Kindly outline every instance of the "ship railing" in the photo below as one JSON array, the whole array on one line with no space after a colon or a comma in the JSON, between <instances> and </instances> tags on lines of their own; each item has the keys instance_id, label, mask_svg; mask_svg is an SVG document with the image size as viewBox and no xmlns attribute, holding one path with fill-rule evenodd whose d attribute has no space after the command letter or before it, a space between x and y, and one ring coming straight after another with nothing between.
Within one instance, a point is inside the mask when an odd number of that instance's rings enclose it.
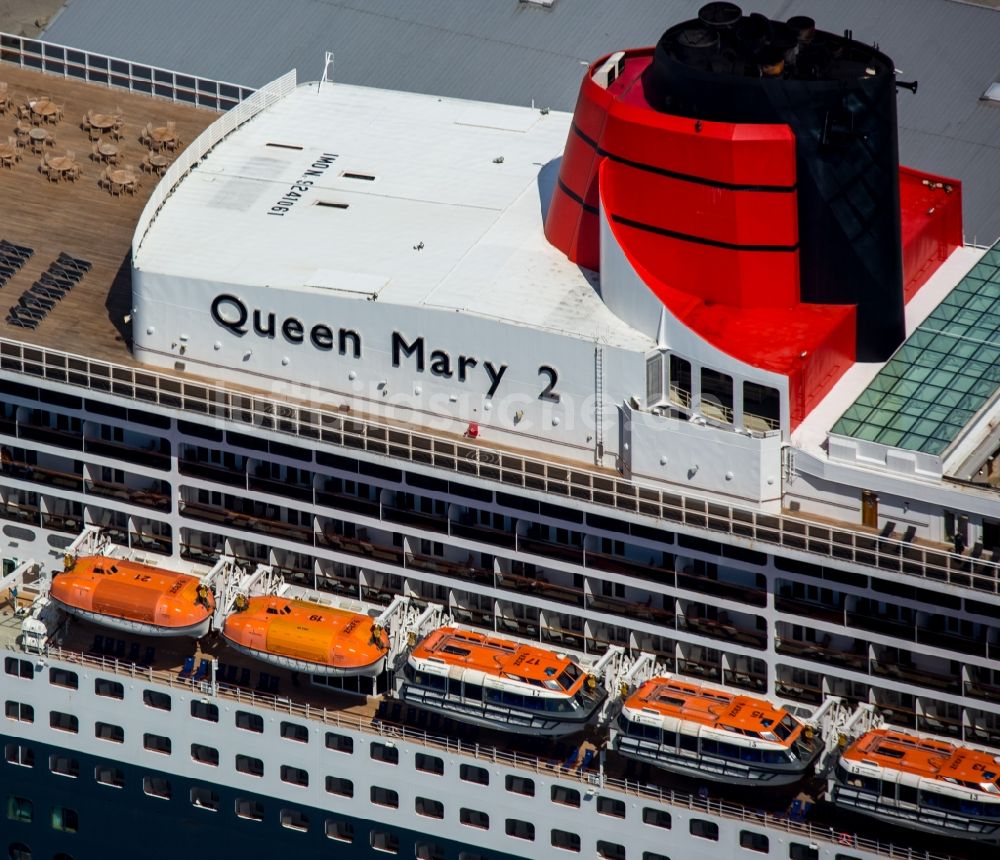
<instances>
[{"instance_id":1,"label":"ship railing","mask_svg":"<svg viewBox=\"0 0 1000 860\"><path fill-rule=\"evenodd\" d=\"M225 111L239 104L255 92L253 88L179 72L34 38L0 32L0 61L49 74L100 84L134 93L150 95L207 109Z\"/></svg>"},{"instance_id":2,"label":"ship railing","mask_svg":"<svg viewBox=\"0 0 1000 860\"><path fill-rule=\"evenodd\" d=\"M130 367L0 338L0 369L92 391L105 392L135 401L194 413L308 440L310 447L319 441L343 448L399 459L510 487L518 487L654 518L668 524L675 523L705 534L763 549L778 547L808 555L812 563L853 564L863 568L907 575L935 583L942 582L995 596L1000 590L1000 563L875 533L849 524L820 522L789 514L775 514L636 483L621 476L585 466L551 462L508 451L485 448L481 444L385 424L331 408L279 400L176 377L145 368Z\"/></svg>"},{"instance_id":3,"label":"ship railing","mask_svg":"<svg viewBox=\"0 0 1000 860\"><path fill-rule=\"evenodd\" d=\"M610 791L678 808L780 830L813 842L824 842L866 851L882 857L910 860L954 860L947 856L928 853L805 822L792 820L784 815L631 780L605 776L597 763L586 770L576 767L565 768L560 758L544 760L535 756L439 735L369 716L293 701L289 698L207 681L194 682L178 675L110 657L90 655L50 644L46 652L50 658L170 687L226 699L245 706L256 707L315 721L327 726L362 732L372 736L415 743L450 754L463 755L479 761L511 767L562 780L577 782L593 793Z\"/></svg>"}]
</instances>

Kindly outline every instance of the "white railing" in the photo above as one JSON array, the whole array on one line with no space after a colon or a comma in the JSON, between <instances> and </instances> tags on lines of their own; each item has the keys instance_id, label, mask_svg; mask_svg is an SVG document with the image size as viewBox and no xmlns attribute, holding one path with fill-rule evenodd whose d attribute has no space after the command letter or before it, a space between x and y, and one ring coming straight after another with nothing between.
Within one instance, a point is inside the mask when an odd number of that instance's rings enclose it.
<instances>
[{"instance_id":1,"label":"white railing","mask_svg":"<svg viewBox=\"0 0 1000 860\"><path fill-rule=\"evenodd\" d=\"M245 98L204 129L200 135L183 149L164 174L153 190L138 220L132 243L132 255L134 260L144 237L163 204L183 178L218 144L238 128L259 113L283 98L295 88L297 81L296 71L293 69Z\"/></svg>"},{"instance_id":2,"label":"white railing","mask_svg":"<svg viewBox=\"0 0 1000 860\"><path fill-rule=\"evenodd\" d=\"M212 695L247 706L257 707L375 736L408 741L451 754L462 755L481 761L517 768L565 781L575 781L588 786L597 785L625 795L660 803L669 806L779 830L810 841L819 841L866 851L878 856L903 860L952 860L947 857L866 838L853 833L792 820L782 815L751 809L737 804L628 780L609 777L573 766L566 768L556 760L544 760L535 756L430 733L395 723L329 708L294 702L290 699L223 684L214 687L208 682L192 683L189 679L179 678L176 673L159 671L117 659L93 656L51 645L48 657L124 676L204 695Z\"/></svg>"},{"instance_id":3,"label":"white railing","mask_svg":"<svg viewBox=\"0 0 1000 860\"><path fill-rule=\"evenodd\" d=\"M767 552L776 546L813 555L813 563L853 564L869 569L903 574L924 580L929 588L942 581L985 596L1000 594L1000 563L880 535L843 523L830 524L784 514L775 514L634 483L614 473L600 472L586 465L551 462L427 432L419 432L319 406L299 404L176 377L151 370L120 365L0 338L0 370L108 393L128 399L297 437L312 446L318 441L341 447L439 468L458 474L647 516L702 532L708 538L729 541L735 536Z\"/></svg>"},{"instance_id":4,"label":"white railing","mask_svg":"<svg viewBox=\"0 0 1000 860\"><path fill-rule=\"evenodd\" d=\"M68 78L72 78L215 110L226 111L238 105L254 93L253 88L182 73L41 40L0 32L0 61Z\"/></svg>"}]
</instances>

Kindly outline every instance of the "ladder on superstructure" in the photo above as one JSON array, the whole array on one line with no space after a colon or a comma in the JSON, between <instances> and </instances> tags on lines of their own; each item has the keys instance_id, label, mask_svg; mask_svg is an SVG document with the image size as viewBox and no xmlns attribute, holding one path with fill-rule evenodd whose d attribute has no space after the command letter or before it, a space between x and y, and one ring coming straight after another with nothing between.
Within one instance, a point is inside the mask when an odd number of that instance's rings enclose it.
<instances>
[{"instance_id":1,"label":"ladder on superstructure","mask_svg":"<svg viewBox=\"0 0 1000 860\"><path fill-rule=\"evenodd\" d=\"M595 446L594 450L595 464L599 465L603 462L604 448L603 403L603 350L601 346L595 346L595 428Z\"/></svg>"}]
</instances>

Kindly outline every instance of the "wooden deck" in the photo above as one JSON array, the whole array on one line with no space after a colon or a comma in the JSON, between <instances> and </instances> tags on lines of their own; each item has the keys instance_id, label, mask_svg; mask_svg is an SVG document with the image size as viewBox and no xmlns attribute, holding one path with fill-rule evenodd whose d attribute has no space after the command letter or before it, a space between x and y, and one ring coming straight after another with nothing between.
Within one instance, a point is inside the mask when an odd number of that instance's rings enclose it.
<instances>
[{"instance_id":1,"label":"wooden deck","mask_svg":"<svg viewBox=\"0 0 1000 860\"><path fill-rule=\"evenodd\" d=\"M154 127L175 121L182 143L189 143L219 115L214 112L103 86L0 64L0 81L6 81L16 105L44 94L65 107L63 121L45 126L55 137L54 154L72 150L84 173L78 181L49 182L38 170L40 157L27 150L12 170L0 168L0 198L3 202L0 223L0 238L35 249L28 263L0 289L0 336L125 364L135 365L127 344L128 328L123 319L130 309L130 244L139 215L159 177L145 173L137 195L114 197L97 183L105 165L90 161L91 141L79 122L88 109L103 114L119 109L125 114L124 136L118 144L124 165L132 165L137 173L146 147L138 141L140 130L150 121ZM6 323L7 311L62 251L92 261L93 268L33 331ZM0 140L13 133L17 114L11 111L0 118Z\"/></svg>"}]
</instances>

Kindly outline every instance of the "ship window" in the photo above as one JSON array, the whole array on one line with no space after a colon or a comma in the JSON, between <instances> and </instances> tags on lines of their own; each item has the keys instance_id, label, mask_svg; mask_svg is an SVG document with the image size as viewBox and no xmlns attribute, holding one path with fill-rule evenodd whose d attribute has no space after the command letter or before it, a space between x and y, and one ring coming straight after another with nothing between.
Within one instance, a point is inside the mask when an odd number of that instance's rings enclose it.
<instances>
[{"instance_id":1,"label":"ship window","mask_svg":"<svg viewBox=\"0 0 1000 860\"><path fill-rule=\"evenodd\" d=\"M481 829L489 829L489 816L486 812L465 808L460 809L460 822L464 825Z\"/></svg>"},{"instance_id":2,"label":"ship window","mask_svg":"<svg viewBox=\"0 0 1000 860\"><path fill-rule=\"evenodd\" d=\"M477 684L473 684L466 682L464 685L464 696L466 700L473 701L482 701L483 691L482 685Z\"/></svg>"},{"instance_id":3,"label":"ship window","mask_svg":"<svg viewBox=\"0 0 1000 860\"><path fill-rule=\"evenodd\" d=\"M332 819L326 819L324 827L324 831L327 838L348 843L352 843L354 839L354 825L347 821Z\"/></svg>"},{"instance_id":4,"label":"ship window","mask_svg":"<svg viewBox=\"0 0 1000 860\"><path fill-rule=\"evenodd\" d=\"M79 729L79 720L75 715L64 712L54 711L50 711L50 727L55 730L73 733L78 733Z\"/></svg>"},{"instance_id":5,"label":"ship window","mask_svg":"<svg viewBox=\"0 0 1000 860\"><path fill-rule=\"evenodd\" d=\"M799 843L792 843L789 847L789 856L790 860L818 860L819 856L818 848Z\"/></svg>"},{"instance_id":6,"label":"ship window","mask_svg":"<svg viewBox=\"0 0 1000 860\"><path fill-rule=\"evenodd\" d=\"M307 787L309 783L309 776L307 771L303 769L288 765L282 765L280 771L281 780L287 783L300 786Z\"/></svg>"},{"instance_id":7,"label":"ship window","mask_svg":"<svg viewBox=\"0 0 1000 860\"><path fill-rule=\"evenodd\" d=\"M474 852L464 851L460 851L458 860L486 860L482 855Z\"/></svg>"},{"instance_id":8,"label":"ship window","mask_svg":"<svg viewBox=\"0 0 1000 860\"><path fill-rule=\"evenodd\" d=\"M143 701L145 705L151 708L167 711L171 711L171 699L169 695L158 691L148 689L143 691Z\"/></svg>"},{"instance_id":9,"label":"ship window","mask_svg":"<svg viewBox=\"0 0 1000 860\"><path fill-rule=\"evenodd\" d=\"M217 767L219 763L219 751L215 748L195 743L191 745L191 756L193 760L199 763Z\"/></svg>"},{"instance_id":10,"label":"ship window","mask_svg":"<svg viewBox=\"0 0 1000 860\"><path fill-rule=\"evenodd\" d=\"M709 368L701 368L701 396L700 411L706 416L727 423L733 423L733 380L731 376Z\"/></svg>"},{"instance_id":11,"label":"ship window","mask_svg":"<svg viewBox=\"0 0 1000 860\"><path fill-rule=\"evenodd\" d=\"M505 823L505 831L508 836L533 841L535 837L535 831L534 824L524 820L508 818Z\"/></svg>"},{"instance_id":12,"label":"ship window","mask_svg":"<svg viewBox=\"0 0 1000 860\"><path fill-rule=\"evenodd\" d=\"M581 842L578 834L554 828L551 832L551 843L553 847L568 851L579 852L581 847Z\"/></svg>"},{"instance_id":13,"label":"ship window","mask_svg":"<svg viewBox=\"0 0 1000 860\"><path fill-rule=\"evenodd\" d=\"M769 853L769 838L764 834L746 830L741 830L740 835L740 846L748 850L763 853Z\"/></svg>"},{"instance_id":14,"label":"ship window","mask_svg":"<svg viewBox=\"0 0 1000 860\"><path fill-rule=\"evenodd\" d=\"M95 725L95 737L111 742L120 743L124 743L124 729L119 726L98 721Z\"/></svg>"},{"instance_id":15,"label":"ship window","mask_svg":"<svg viewBox=\"0 0 1000 860\"><path fill-rule=\"evenodd\" d=\"M898 798L900 802L916 805L917 803L917 791L916 787L907 785L899 784L898 787ZM975 784L973 788L979 788Z\"/></svg>"},{"instance_id":16,"label":"ship window","mask_svg":"<svg viewBox=\"0 0 1000 860\"><path fill-rule=\"evenodd\" d=\"M415 759L415 765L417 770L437 775L443 775L444 771L444 763L442 758L424 753L417 753Z\"/></svg>"},{"instance_id":17,"label":"ship window","mask_svg":"<svg viewBox=\"0 0 1000 860\"><path fill-rule=\"evenodd\" d=\"M217 793L205 787L195 786L190 789L189 795L191 804L196 807L208 811L216 812L219 808L219 797Z\"/></svg>"},{"instance_id":18,"label":"ship window","mask_svg":"<svg viewBox=\"0 0 1000 860\"><path fill-rule=\"evenodd\" d=\"M643 852L642 860L670 860L670 858L655 852L645 851L647 852Z\"/></svg>"},{"instance_id":19,"label":"ship window","mask_svg":"<svg viewBox=\"0 0 1000 860\"><path fill-rule=\"evenodd\" d=\"M52 773L74 778L79 777L79 763L76 759L66 756L53 754L49 758L49 768Z\"/></svg>"},{"instance_id":20,"label":"ship window","mask_svg":"<svg viewBox=\"0 0 1000 860\"><path fill-rule=\"evenodd\" d=\"M762 431L778 429L780 422L780 395L777 389L749 381L744 381L743 386L744 414L744 425L747 429Z\"/></svg>"},{"instance_id":21,"label":"ship window","mask_svg":"<svg viewBox=\"0 0 1000 860\"><path fill-rule=\"evenodd\" d=\"M24 744L6 744L5 751L5 759L7 763L30 768L34 766L34 753L32 749Z\"/></svg>"},{"instance_id":22,"label":"ship window","mask_svg":"<svg viewBox=\"0 0 1000 860\"><path fill-rule=\"evenodd\" d=\"M718 841L719 835L718 823L701 819L692 819L690 822L690 831L691 835L704 839Z\"/></svg>"},{"instance_id":23,"label":"ship window","mask_svg":"<svg viewBox=\"0 0 1000 860\"><path fill-rule=\"evenodd\" d=\"M483 785L489 785L489 773L486 769L476 766L463 763L460 767L460 778L465 781L471 782Z\"/></svg>"},{"instance_id":24,"label":"ship window","mask_svg":"<svg viewBox=\"0 0 1000 860\"><path fill-rule=\"evenodd\" d=\"M263 821L264 817L264 806L259 800L238 797L235 801L235 814L240 818L253 821Z\"/></svg>"},{"instance_id":25,"label":"ship window","mask_svg":"<svg viewBox=\"0 0 1000 860\"><path fill-rule=\"evenodd\" d=\"M377 851L394 854L398 853L399 847L399 837L394 833L389 831L375 830L370 831L370 843L372 848Z\"/></svg>"},{"instance_id":26,"label":"ship window","mask_svg":"<svg viewBox=\"0 0 1000 860\"><path fill-rule=\"evenodd\" d=\"M308 729L306 726L285 721L281 721L280 730L281 737L299 742L308 743Z\"/></svg>"},{"instance_id":27,"label":"ship window","mask_svg":"<svg viewBox=\"0 0 1000 860\"><path fill-rule=\"evenodd\" d=\"M18 843L14 842L9 847L8 852L10 860L32 860L32 853L30 848L22 843Z\"/></svg>"},{"instance_id":28,"label":"ship window","mask_svg":"<svg viewBox=\"0 0 1000 860\"><path fill-rule=\"evenodd\" d=\"M95 679L95 694L98 696L112 698L120 700L124 698L124 688L121 683L107 679L101 678Z\"/></svg>"},{"instance_id":29,"label":"ship window","mask_svg":"<svg viewBox=\"0 0 1000 860\"><path fill-rule=\"evenodd\" d=\"M724 757L734 759L739 759L740 755L740 748L734 744L726 742L719 742L719 753Z\"/></svg>"},{"instance_id":30,"label":"ship window","mask_svg":"<svg viewBox=\"0 0 1000 860\"><path fill-rule=\"evenodd\" d=\"M51 667L49 674L49 680L52 685L64 687L72 689L78 689L79 682L77 673L66 669Z\"/></svg>"},{"instance_id":31,"label":"ship window","mask_svg":"<svg viewBox=\"0 0 1000 860\"><path fill-rule=\"evenodd\" d=\"M259 715L243 711L237 711L235 715L235 723L237 728L247 731L262 733L264 727L263 718Z\"/></svg>"},{"instance_id":32,"label":"ship window","mask_svg":"<svg viewBox=\"0 0 1000 860\"><path fill-rule=\"evenodd\" d=\"M680 748L683 750L694 752L698 752L698 736L681 733L679 734Z\"/></svg>"},{"instance_id":33,"label":"ship window","mask_svg":"<svg viewBox=\"0 0 1000 860\"><path fill-rule=\"evenodd\" d=\"M27 823L31 823L33 819L33 803L27 799L11 795L8 799L7 810L7 819Z\"/></svg>"},{"instance_id":34,"label":"ship window","mask_svg":"<svg viewBox=\"0 0 1000 860\"><path fill-rule=\"evenodd\" d=\"M124 773L122 769L101 765L95 767L94 776L96 783L116 788L123 788L125 780Z\"/></svg>"},{"instance_id":35,"label":"ship window","mask_svg":"<svg viewBox=\"0 0 1000 860\"><path fill-rule=\"evenodd\" d=\"M5 660L5 670L6 674L27 679L32 679L34 674L34 667L29 661L8 656Z\"/></svg>"},{"instance_id":36,"label":"ship window","mask_svg":"<svg viewBox=\"0 0 1000 860\"><path fill-rule=\"evenodd\" d=\"M579 807L581 802L581 796L579 791L562 785L553 785L551 788L551 798L552 802L570 806Z\"/></svg>"},{"instance_id":37,"label":"ship window","mask_svg":"<svg viewBox=\"0 0 1000 860\"><path fill-rule=\"evenodd\" d=\"M669 361L669 400L684 407L691 407L691 363L671 353Z\"/></svg>"},{"instance_id":38,"label":"ship window","mask_svg":"<svg viewBox=\"0 0 1000 860\"><path fill-rule=\"evenodd\" d=\"M309 820L307 815L300 810L290 809L282 809L280 813L280 822L282 827L295 830L302 832L307 832L309 827Z\"/></svg>"},{"instance_id":39,"label":"ship window","mask_svg":"<svg viewBox=\"0 0 1000 860\"><path fill-rule=\"evenodd\" d=\"M597 800L597 813L619 818L625 818L626 811L625 802L618 799L600 796Z\"/></svg>"},{"instance_id":40,"label":"ship window","mask_svg":"<svg viewBox=\"0 0 1000 860\"><path fill-rule=\"evenodd\" d=\"M849 855L839 853L835 855L835 860L859 860L861 859L856 857Z\"/></svg>"},{"instance_id":41,"label":"ship window","mask_svg":"<svg viewBox=\"0 0 1000 860\"><path fill-rule=\"evenodd\" d=\"M399 804L398 793L394 790L378 786L372 786L370 790L370 797L373 804L394 808L398 808Z\"/></svg>"},{"instance_id":42,"label":"ship window","mask_svg":"<svg viewBox=\"0 0 1000 860\"><path fill-rule=\"evenodd\" d=\"M35 709L29 705L24 704L24 702L13 702L8 698L5 710L8 720L15 720L20 723L33 723L35 720Z\"/></svg>"},{"instance_id":43,"label":"ship window","mask_svg":"<svg viewBox=\"0 0 1000 860\"><path fill-rule=\"evenodd\" d=\"M505 784L507 791L528 796L535 796L535 781L527 777L508 775L505 779Z\"/></svg>"},{"instance_id":44,"label":"ship window","mask_svg":"<svg viewBox=\"0 0 1000 860\"><path fill-rule=\"evenodd\" d=\"M444 818L444 806L440 801L422 797L415 798L415 812L419 815L431 818L440 819Z\"/></svg>"},{"instance_id":45,"label":"ship window","mask_svg":"<svg viewBox=\"0 0 1000 860\"><path fill-rule=\"evenodd\" d=\"M445 850L441 845L434 843L418 841L414 847L416 860L444 860L445 854Z\"/></svg>"},{"instance_id":46,"label":"ship window","mask_svg":"<svg viewBox=\"0 0 1000 860\"><path fill-rule=\"evenodd\" d=\"M329 793L346 797L353 797L354 793L354 786L351 780L341 777L327 776L326 781L326 791Z\"/></svg>"},{"instance_id":47,"label":"ship window","mask_svg":"<svg viewBox=\"0 0 1000 860\"><path fill-rule=\"evenodd\" d=\"M241 754L237 754L235 762L236 769L238 772L257 777L262 777L264 772L264 765L261 759Z\"/></svg>"},{"instance_id":48,"label":"ship window","mask_svg":"<svg viewBox=\"0 0 1000 860\"><path fill-rule=\"evenodd\" d=\"M70 833L77 833L79 826L79 816L76 810L70 808L58 806L51 807L51 827L55 830Z\"/></svg>"},{"instance_id":49,"label":"ship window","mask_svg":"<svg viewBox=\"0 0 1000 860\"><path fill-rule=\"evenodd\" d=\"M219 710L217 705L199 700L191 700L190 707L191 716L195 718L212 722L219 722Z\"/></svg>"},{"instance_id":50,"label":"ship window","mask_svg":"<svg viewBox=\"0 0 1000 860\"><path fill-rule=\"evenodd\" d=\"M644 824L665 829L670 829L672 825L672 821L670 813L663 810L648 807L644 807L642 814L642 819Z\"/></svg>"},{"instance_id":51,"label":"ship window","mask_svg":"<svg viewBox=\"0 0 1000 860\"><path fill-rule=\"evenodd\" d=\"M353 754L354 748L354 741L352 737L332 732L327 732L325 742L328 749L347 754Z\"/></svg>"},{"instance_id":52,"label":"ship window","mask_svg":"<svg viewBox=\"0 0 1000 860\"><path fill-rule=\"evenodd\" d=\"M171 753L171 742L170 738L150 733L145 733L143 737L143 745L146 750L168 755Z\"/></svg>"},{"instance_id":53,"label":"ship window","mask_svg":"<svg viewBox=\"0 0 1000 860\"><path fill-rule=\"evenodd\" d=\"M596 847L598 856L607 860L625 860L626 856L625 847L620 844L599 840L598 839Z\"/></svg>"},{"instance_id":54,"label":"ship window","mask_svg":"<svg viewBox=\"0 0 1000 860\"><path fill-rule=\"evenodd\" d=\"M172 788L169 780L159 777L147 777L143 778L143 791L147 795L164 799L170 799L172 795Z\"/></svg>"},{"instance_id":55,"label":"ship window","mask_svg":"<svg viewBox=\"0 0 1000 860\"><path fill-rule=\"evenodd\" d=\"M397 765L399 760L399 752L397 748L388 744L379 742L372 742L370 746L370 757L374 760L394 765Z\"/></svg>"}]
</instances>

